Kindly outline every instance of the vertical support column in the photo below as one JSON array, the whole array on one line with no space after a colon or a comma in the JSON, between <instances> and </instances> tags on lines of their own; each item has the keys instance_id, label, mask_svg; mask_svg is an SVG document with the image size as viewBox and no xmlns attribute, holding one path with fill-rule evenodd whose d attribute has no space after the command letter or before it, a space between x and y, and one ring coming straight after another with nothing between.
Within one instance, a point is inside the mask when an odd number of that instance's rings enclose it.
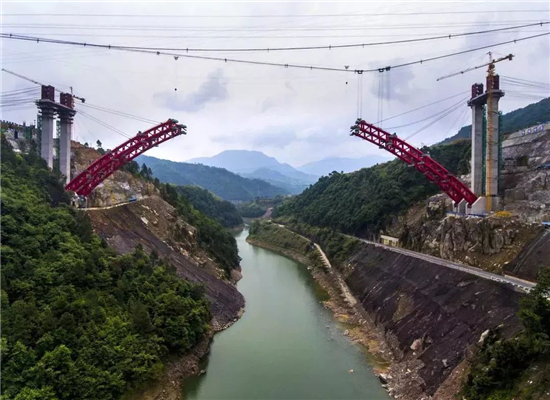
<instances>
[{"instance_id":1,"label":"vertical support column","mask_svg":"<svg viewBox=\"0 0 550 400\"><path fill-rule=\"evenodd\" d=\"M48 107L44 107L41 109L42 119L41 146L41 156L46 162L49 168L53 168L53 160L54 122L54 118L55 112L53 108Z\"/></svg>"},{"instance_id":2,"label":"vertical support column","mask_svg":"<svg viewBox=\"0 0 550 400\"><path fill-rule=\"evenodd\" d=\"M476 103L471 105L472 111L471 147L471 190L479 196L483 194L483 186L482 182L483 170L483 163L482 161L484 157L482 144L483 138L483 104Z\"/></svg>"},{"instance_id":3,"label":"vertical support column","mask_svg":"<svg viewBox=\"0 0 550 400\"><path fill-rule=\"evenodd\" d=\"M70 174L71 148L72 129L73 119L76 112L74 109L74 100L71 94L62 93L60 97L60 107L58 107L61 125L60 134L60 147L59 151L60 171L67 179L68 182L71 178Z\"/></svg>"},{"instance_id":4,"label":"vertical support column","mask_svg":"<svg viewBox=\"0 0 550 400\"><path fill-rule=\"evenodd\" d=\"M475 194L479 196L483 194L483 161L484 157L483 140L483 106L485 102L485 99L483 95L483 83L477 83L472 85L471 90L471 98L467 104L471 107L472 111L471 145L471 189Z\"/></svg>"},{"instance_id":5,"label":"vertical support column","mask_svg":"<svg viewBox=\"0 0 550 400\"><path fill-rule=\"evenodd\" d=\"M70 174L71 148L72 128L73 116L62 113L61 116L60 145L60 152L59 156L60 164L60 171L67 179L68 182L71 178Z\"/></svg>"},{"instance_id":6,"label":"vertical support column","mask_svg":"<svg viewBox=\"0 0 550 400\"><path fill-rule=\"evenodd\" d=\"M37 101L37 105L41 112L41 147L40 152L41 156L46 162L49 168L53 168L53 154L54 116L56 111L55 96L55 90L53 86L42 86L41 95L41 99Z\"/></svg>"},{"instance_id":7,"label":"vertical support column","mask_svg":"<svg viewBox=\"0 0 550 400\"><path fill-rule=\"evenodd\" d=\"M498 109L499 97L494 95L487 101L492 103L487 106L487 112L492 114L487 119L493 122L487 124L487 138L486 165L486 169L492 172L486 176L486 189L488 197L486 201L491 201L491 209L494 211L498 210L499 202L498 192L499 158L499 138Z\"/></svg>"}]
</instances>

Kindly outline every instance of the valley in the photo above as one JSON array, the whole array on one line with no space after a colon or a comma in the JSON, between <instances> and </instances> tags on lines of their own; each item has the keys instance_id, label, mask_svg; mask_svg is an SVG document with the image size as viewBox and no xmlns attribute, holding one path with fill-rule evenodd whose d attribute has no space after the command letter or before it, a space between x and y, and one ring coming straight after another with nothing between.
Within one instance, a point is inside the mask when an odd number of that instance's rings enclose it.
<instances>
[{"instance_id":1,"label":"valley","mask_svg":"<svg viewBox=\"0 0 550 400\"><path fill-rule=\"evenodd\" d=\"M8 400L550 400L550 52L550 4L534 1L450 3L432 2L153 2L49 2L3 2L0 11L2 47L0 109L0 297L1 339L0 398Z\"/></svg>"}]
</instances>

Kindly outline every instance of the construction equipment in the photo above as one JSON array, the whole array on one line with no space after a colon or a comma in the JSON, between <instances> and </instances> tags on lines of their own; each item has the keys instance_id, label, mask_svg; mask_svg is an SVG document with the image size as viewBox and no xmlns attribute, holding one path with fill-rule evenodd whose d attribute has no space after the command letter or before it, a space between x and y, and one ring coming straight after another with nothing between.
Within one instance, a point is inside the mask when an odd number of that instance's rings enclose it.
<instances>
[{"instance_id":1,"label":"construction equipment","mask_svg":"<svg viewBox=\"0 0 550 400\"><path fill-rule=\"evenodd\" d=\"M9 70L2 68L2 72L5 72L35 84L42 86L49 86L35 80L25 76ZM79 100L83 103L85 103L85 99L77 96L72 93L73 89L74 88L70 87L71 91L71 96ZM54 89L57 91L61 93L58 89Z\"/></svg>"},{"instance_id":2,"label":"construction equipment","mask_svg":"<svg viewBox=\"0 0 550 400\"><path fill-rule=\"evenodd\" d=\"M487 66L486 90L483 94L483 84L475 84L472 88L472 97L467 104L474 109L473 116L480 112L483 112L481 107L486 103L486 129L484 132L480 126L481 134L478 129L472 129L472 187L476 187L474 180L474 175L480 176L474 173L474 168L478 172L476 165L483 165L482 169L484 174L484 191L476 194L485 196L485 212L492 212L498 205L498 197L500 177L501 153L501 141L499 129L498 105L499 99L505 94L500 90L499 83L499 77L495 72L495 64L502 61L513 59L514 55L512 54L496 59L491 58L493 53L489 52L489 62L438 78L438 81L458 75ZM474 145L480 138L480 134L483 145L483 150L479 151L474 151ZM473 128L475 122L473 117L472 124Z\"/></svg>"},{"instance_id":3,"label":"construction equipment","mask_svg":"<svg viewBox=\"0 0 550 400\"><path fill-rule=\"evenodd\" d=\"M108 177L122 166L149 149L175 137L187 133L187 127L174 119L168 119L167 121L157 125L143 132L138 132L136 136L131 138L114 149L107 152L89 166L66 185L65 189L74 192L80 196L87 196L100 184Z\"/></svg>"},{"instance_id":4,"label":"construction equipment","mask_svg":"<svg viewBox=\"0 0 550 400\"><path fill-rule=\"evenodd\" d=\"M437 79L436 81L438 81L458 75L460 75L470 71L485 67L485 66L489 66L489 68L492 64L494 70L494 64L501 61L508 60L512 60L514 56L513 54L510 54L506 56L493 60L492 60L491 56L491 52L489 52L490 61L487 63L469 68L466 69L458 72L443 76Z\"/></svg>"}]
</instances>

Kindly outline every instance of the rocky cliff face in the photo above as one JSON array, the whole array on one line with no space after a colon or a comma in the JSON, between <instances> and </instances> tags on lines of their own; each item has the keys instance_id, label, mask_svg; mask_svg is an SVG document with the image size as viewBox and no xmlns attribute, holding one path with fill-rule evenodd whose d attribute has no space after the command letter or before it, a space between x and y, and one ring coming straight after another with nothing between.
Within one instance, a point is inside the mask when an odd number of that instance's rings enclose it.
<instances>
[{"instance_id":1,"label":"rocky cliff face","mask_svg":"<svg viewBox=\"0 0 550 400\"><path fill-rule=\"evenodd\" d=\"M88 207L101 207L115 204L127 201L131 198L140 199L147 196L153 195L155 191L153 184L124 171L116 171L96 188L88 197ZM73 141L71 144L71 173L73 178L85 169L102 155L95 149L83 146L82 144Z\"/></svg>"},{"instance_id":2,"label":"rocky cliff face","mask_svg":"<svg viewBox=\"0 0 550 400\"><path fill-rule=\"evenodd\" d=\"M107 241L111 247L122 254L130 252L140 243L148 253L155 249L161 258L167 258L176 269L179 276L192 282L204 285L206 297L211 301L211 309L214 319L213 323L216 330L221 329L236 319L244 306L244 298L231 283L221 279L225 275L199 246L196 241L196 229L178 217L174 208L156 195L139 201L112 208L91 210L88 211L95 232Z\"/></svg>"},{"instance_id":3,"label":"rocky cliff face","mask_svg":"<svg viewBox=\"0 0 550 400\"><path fill-rule=\"evenodd\" d=\"M536 170L546 163L550 163L550 131L542 131L536 133L524 134L520 132L509 135L503 142L503 149L502 153L504 162L503 178L504 192L504 209L509 211L525 220L533 222L550 221L550 170Z\"/></svg>"},{"instance_id":4,"label":"rocky cliff face","mask_svg":"<svg viewBox=\"0 0 550 400\"><path fill-rule=\"evenodd\" d=\"M504 210L508 211L526 221L535 222L550 221L550 170L533 170L529 171L517 171L513 173L504 173L504 179L505 185Z\"/></svg>"},{"instance_id":5,"label":"rocky cliff face","mask_svg":"<svg viewBox=\"0 0 550 400\"><path fill-rule=\"evenodd\" d=\"M345 280L352 293L370 315L385 329L386 339L399 361L388 374L398 376L408 375L408 398L421 399L424 393L432 396L451 373L464 359L469 346L479 341L483 332L503 324L502 333L508 337L520 330L520 323L516 315L520 295L509 286L480 278L463 272L447 268L422 260L365 244L359 252L349 260Z\"/></svg>"},{"instance_id":6,"label":"rocky cliff face","mask_svg":"<svg viewBox=\"0 0 550 400\"><path fill-rule=\"evenodd\" d=\"M402 241L404 246L413 250L437 256L441 258L463 263L494 272L500 273L505 265L516 257L527 243L539 234L543 229L541 225L522 222L519 218L493 216L485 218L457 216L448 216L440 220L436 218L431 220L429 215L404 228L401 234Z\"/></svg>"}]
</instances>

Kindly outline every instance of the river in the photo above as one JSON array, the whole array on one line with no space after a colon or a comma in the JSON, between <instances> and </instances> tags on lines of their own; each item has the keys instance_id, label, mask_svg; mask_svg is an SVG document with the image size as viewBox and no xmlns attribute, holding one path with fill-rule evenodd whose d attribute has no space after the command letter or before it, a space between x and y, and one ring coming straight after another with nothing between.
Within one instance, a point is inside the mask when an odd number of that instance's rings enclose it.
<instances>
[{"instance_id":1,"label":"river","mask_svg":"<svg viewBox=\"0 0 550 400\"><path fill-rule=\"evenodd\" d=\"M345 329L319 301L326 299L326 293L318 286L304 266L271 251L253 246L246 242L248 229L236 234L242 267L243 277L237 287L246 299L246 310L241 320L228 329L215 336L209 357L204 360L201 368L206 369L206 374L190 378L184 382L184 400L237 399L241 400L302 399L351 399L386 400L390 398L378 381L364 351L343 335Z\"/></svg>"}]
</instances>

